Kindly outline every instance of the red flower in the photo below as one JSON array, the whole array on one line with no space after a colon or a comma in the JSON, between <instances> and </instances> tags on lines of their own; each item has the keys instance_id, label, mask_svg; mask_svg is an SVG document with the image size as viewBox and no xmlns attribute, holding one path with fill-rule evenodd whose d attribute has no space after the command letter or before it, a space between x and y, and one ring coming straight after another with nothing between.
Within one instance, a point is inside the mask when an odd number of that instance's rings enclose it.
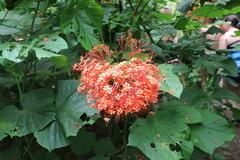
<instances>
[{"instance_id":1,"label":"red flower","mask_svg":"<svg viewBox=\"0 0 240 160\"><path fill-rule=\"evenodd\" d=\"M103 111L107 115L114 115L118 117L126 115L130 113L135 113L147 109L151 103L157 102L159 87L160 89L160 83L164 77L163 71L161 71L154 65L149 63L151 59L146 57L142 58L132 58L128 60L124 60L120 63L112 64L108 61L108 57L114 57L110 55L116 52L109 51L108 47L104 45L94 47L92 51L88 52L86 56L81 58L81 62L79 64L75 64L74 69L81 72L81 78L80 80L82 84L78 88L78 92L87 92L87 97L89 102L94 102L90 107L96 107L99 111ZM129 47L132 50L129 53L129 57L133 57L135 54L140 54L147 49L141 49L143 44L128 37L126 38L122 37L119 41L119 46L120 44L123 54Z\"/></svg>"}]
</instances>

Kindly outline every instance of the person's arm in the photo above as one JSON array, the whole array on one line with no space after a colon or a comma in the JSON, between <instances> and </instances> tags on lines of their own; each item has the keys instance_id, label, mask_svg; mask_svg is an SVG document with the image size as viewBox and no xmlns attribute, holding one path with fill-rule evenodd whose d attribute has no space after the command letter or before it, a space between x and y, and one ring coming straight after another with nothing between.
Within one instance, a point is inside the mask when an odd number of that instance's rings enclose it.
<instances>
[{"instance_id":1,"label":"person's arm","mask_svg":"<svg viewBox=\"0 0 240 160\"><path fill-rule=\"evenodd\" d=\"M219 39L218 49L222 49L223 50L227 49L227 42L226 38L227 40L226 35L221 35Z\"/></svg>"}]
</instances>

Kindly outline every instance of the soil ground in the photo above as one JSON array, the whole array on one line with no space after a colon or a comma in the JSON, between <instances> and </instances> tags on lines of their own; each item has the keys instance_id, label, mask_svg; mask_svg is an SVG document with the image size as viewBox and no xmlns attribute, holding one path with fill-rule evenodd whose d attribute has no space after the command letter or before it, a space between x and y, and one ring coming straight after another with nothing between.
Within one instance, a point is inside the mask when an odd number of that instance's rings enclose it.
<instances>
[{"instance_id":1,"label":"soil ground","mask_svg":"<svg viewBox=\"0 0 240 160\"><path fill-rule=\"evenodd\" d=\"M235 133L236 135L232 141L226 142L227 145L226 146L217 148L216 151L217 153L221 153L225 152L224 157L220 158L216 158L213 160L240 160L240 121L238 122L236 122L236 124L234 128ZM232 113L228 110L225 111L225 116L227 116L230 120L232 117ZM205 158L207 159L203 159L206 160L210 160L210 158ZM240 106L240 103L239 104ZM227 153L229 154L226 154Z\"/></svg>"},{"instance_id":2,"label":"soil ground","mask_svg":"<svg viewBox=\"0 0 240 160\"><path fill-rule=\"evenodd\" d=\"M225 160L240 160L240 123L239 124L238 122L234 128L235 133L236 135L234 139L232 141L228 142L227 143L229 147L227 148L222 148L222 150L226 151L231 154L229 155L225 155Z\"/></svg>"}]
</instances>

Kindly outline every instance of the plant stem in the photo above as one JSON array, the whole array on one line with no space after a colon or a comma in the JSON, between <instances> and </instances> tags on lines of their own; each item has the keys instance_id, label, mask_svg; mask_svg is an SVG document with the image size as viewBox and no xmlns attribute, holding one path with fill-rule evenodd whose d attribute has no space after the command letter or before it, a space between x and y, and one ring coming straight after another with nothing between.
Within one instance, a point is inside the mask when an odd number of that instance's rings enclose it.
<instances>
[{"instance_id":1,"label":"plant stem","mask_svg":"<svg viewBox=\"0 0 240 160\"><path fill-rule=\"evenodd\" d=\"M30 32L32 35L33 31L34 25L36 17L38 13L39 5L40 7L40 2L37 2L37 7L35 8L35 12L32 22L31 26L31 30Z\"/></svg>"},{"instance_id":2,"label":"plant stem","mask_svg":"<svg viewBox=\"0 0 240 160\"><path fill-rule=\"evenodd\" d=\"M24 146L25 150L23 153L24 156L27 151L29 155L30 155L30 156L32 160L32 154L30 149L29 148L34 138L34 135L28 143L28 141L27 136L24 136L25 140L27 144L27 146Z\"/></svg>"},{"instance_id":3,"label":"plant stem","mask_svg":"<svg viewBox=\"0 0 240 160\"><path fill-rule=\"evenodd\" d=\"M18 88L20 96L21 98L22 94L22 93L20 85L18 79L15 74L14 74Z\"/></svg>"},{"instance_id":4,"label":"plant stem","mask_svg":"<svg viewBox=\"0 0 240 160\"><path fill-rule=\"evenodd\" d=\"M131 8L132 8L133 11L134 9L134 8L132 4L131 0L128 0L129 3Z\"/></svg>"},{"instance_id":5,"label":"plant stem","mask_svg":"<svg viewBox=\"0 0 240 160\"><path fill-rule=\"evenodd\" d=\"M26 60L26 64L23 77L22 91L22 94L24 94L26 90L27 74L28 72L28 58L30 57L27 57Z\"/></svg>"},{"instance_id":6,"label":"plant stem","mask_svg":"<svg viewBox=\"0 0 240 160\"><path fill-rule=\"evenodd\" d=\"M123 154L122 160L125 160L127 155L127 130L128 118L127 120L128 116L126 114L126 118L124 120L123 137L124 151L124 156Z\"/></svg>"},{"instance_id":7,"label":"plant stem","mask_svg":"<svg viewBox=\"0 0 240 160\"><path fill-rule=\"evenodd\" d=\"M0 98L1 101L12 102L20 102L16 100L7 99L3 98Z\"/></svg>"},{"instance_id":8,"label":"plant stem","mask_svg":"<svg viewBox=\"0 0 240 160\"><path fill-rule=\"evenodd\" d=\"M136 14L138 10L138 9L140 6L143 0L139 0L139 1L130 19L132 19Z\"/></svg>"}]
</instances>

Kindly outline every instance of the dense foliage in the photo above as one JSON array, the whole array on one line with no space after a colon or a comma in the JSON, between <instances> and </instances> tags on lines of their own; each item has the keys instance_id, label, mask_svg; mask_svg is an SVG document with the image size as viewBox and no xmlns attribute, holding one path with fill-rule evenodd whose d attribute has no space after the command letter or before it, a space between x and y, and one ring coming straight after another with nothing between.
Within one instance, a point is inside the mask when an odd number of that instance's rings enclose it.
<instances>
[{"instance_id":1,"label":"dense foliage","mask_svg":"<svg viewBox=\"0 0 240 160\"><path fill-rule=\"evenodd\" d=\"M151 0L121 0L103 1L83 0L0 0L0 105L0 159L31 159L35 160L76 159L106 160L111 159L150 159L154 160L195 159L206 155L214 157L216 148L233 139L234 135L233 124L223 113L222 105L228 106L232 112L235 119L240 118L240 111L228 103L223 103L222 99L240 100L236 94L224 88L220 88L218 84L221 78L228 80L233 85L238 85L225 75L237 75L237 66L231 58L222 56L222 53L228 54L228 50L223 51L211 48L212 42L206 39L206 33L200 34L198 29L203 27L201 20L216 17L221 20L226 14L238 14L240 7L240 0L189 0L177 1ZM160 13L159 9L168 4L174 9L173 15ZM166 35L179 36L178 44L168 40L165 44L162 38ZM211 34L222 32L220 28L212 27L207 33ZM207 76L203 80L199 70L204 69ZM206 49L213 50L218 54L205 54ZM111 109L104 104L111 98ZM125 97L117 98L118 94L129 93ZM106 85L110 87L117 86L115 90L111 88L106 93ZM130 36L129 41L124 41L123 35ZM87 92L78 88L85 84ZM72 70L77 63L80 68ZM223 72L218 72L218 68L222 68ZM90 54L90 60L85 58ZM79 63L80 57L84 60ZM103 77L105 81L99 81ZM97 59L92 58L93 54Z\"/></svg>"}]
</instances>

